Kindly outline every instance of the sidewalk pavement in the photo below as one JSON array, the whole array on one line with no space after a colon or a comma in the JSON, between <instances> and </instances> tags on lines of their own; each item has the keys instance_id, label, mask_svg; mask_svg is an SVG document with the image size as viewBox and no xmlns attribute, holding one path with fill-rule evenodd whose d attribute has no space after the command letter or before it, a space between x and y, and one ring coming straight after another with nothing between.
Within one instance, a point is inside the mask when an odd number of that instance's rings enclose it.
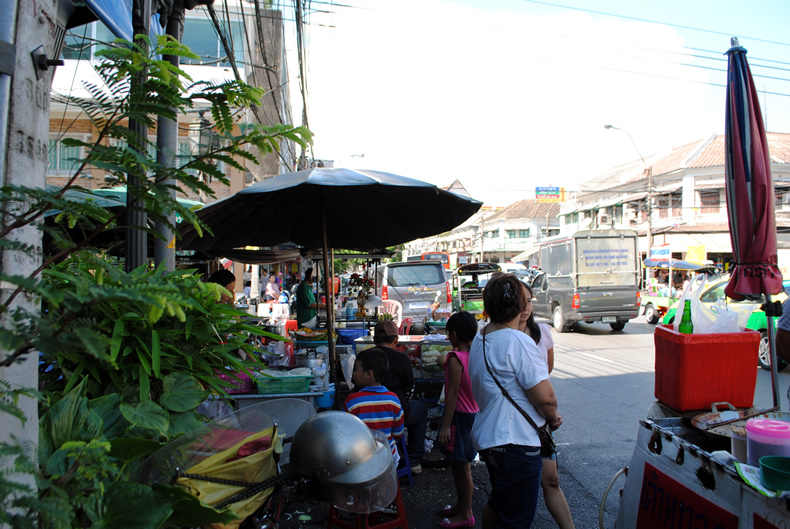
<instances>
[{"instance_id":1,"label":"sidewalk pavement","mask_svg":"<svg viewBox=\"0 0 790 529\"><path fill-rule=\"evenodd\" d=\"M401 479L400 484L410 529L436 529L442 517L437 513L444 505L454 504L456 495L450 468L433 467L440 462L441 454L436 450L432 450L423 461L423 473L414 476L414 485L409 486L406 478ZM560 474L561 486L567 497L577 527L590 529L598 527L598 508L601 498L594 498L564 470L560 463ZM313 500L309 502L296 502L288 503L280 520L280 529L322 529L327 527L329 504L325 501L321 502ZM471 467L475 489L473 500L473 509L476 520L475 528L481 528L483 506L487 500L490 490L489 475L483 462L477 462ZM547 510L541 496L538 503L538 510L532 528L545 529L557 527Z\"/></svg>"}]
</instances>

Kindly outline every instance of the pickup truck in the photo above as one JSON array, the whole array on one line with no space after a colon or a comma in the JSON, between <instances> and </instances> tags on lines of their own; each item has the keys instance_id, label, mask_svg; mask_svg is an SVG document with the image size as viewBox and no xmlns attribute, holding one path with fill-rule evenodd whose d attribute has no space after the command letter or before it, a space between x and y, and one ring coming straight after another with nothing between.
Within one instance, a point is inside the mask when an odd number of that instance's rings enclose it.
<instances>
[{"instance_id":1,"label":"pickup truck","mask_svg":"<svg viewBox=\"0 0 790 529\"><path fill-rule=\"evenodd\" d=\"M547 239L541 243L539 253L539 265L542 271L532 280L533 300L533 313L537 316L550 318L557 332L563 332L578 321L608 323L614 331L621 331L629 320L639 315L641 296L639 285L640 268L637 247L637 233L632 230L608 230L581 230L570 236L560 236Z\"/></svg>"}]
</instances>

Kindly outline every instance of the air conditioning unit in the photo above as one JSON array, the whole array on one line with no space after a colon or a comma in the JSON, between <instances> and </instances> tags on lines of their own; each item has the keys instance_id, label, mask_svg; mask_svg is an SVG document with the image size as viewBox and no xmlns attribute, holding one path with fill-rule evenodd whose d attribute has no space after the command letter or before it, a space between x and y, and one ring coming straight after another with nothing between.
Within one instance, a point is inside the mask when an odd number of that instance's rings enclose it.
<instances>
[{"instance_id":1,"label":"air conditioning unit","mask_svg":"<svg viewBox=\"0 0 790 529\"><path fill-rule=\"evenodd\" d=\"M608 225L610 220L608 215L605 213L599 213L598 216L598 226L601 226Z\"/></svg>"}]
</instances>

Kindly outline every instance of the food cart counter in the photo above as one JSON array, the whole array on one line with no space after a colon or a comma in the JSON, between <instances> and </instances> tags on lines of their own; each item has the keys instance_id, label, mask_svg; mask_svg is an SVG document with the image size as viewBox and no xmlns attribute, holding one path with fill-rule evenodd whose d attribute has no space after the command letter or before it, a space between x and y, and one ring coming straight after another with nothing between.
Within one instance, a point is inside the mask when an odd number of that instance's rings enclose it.
<instances>
[{"instance_id":1,"label":"food cart counter","mask_svg":"<svg viewBox=\"0 0 790 529\"><path fill-rule=\"evenodd\" d=\"M398 337L398 350L402 350L411 359L414 379L436 379L443 380L443 365L446 355L452 348L450 342L441 335L406 335ZM354 340L354 348L355 354L364 350L374 347L373 336L364 336Z\"/></svg>"},{"instance_id":2,"label":"food cart counter","mask_svg":"<svg viewBox=\"0 0 790 529\"><path fill-rule=\"evenodd\" d=\"M688 425L687 419L681 418L651 419L641 420L635 449L628 469L626 483L621 494L616 527L622 529L672 527L701 527L731 529L778 529L787 527L790 522L790 505L787 499L766 496L742 480L734 466L726 462L720 453L706 449L707 440L703 433Z\"/></svg>"}]
</instances>

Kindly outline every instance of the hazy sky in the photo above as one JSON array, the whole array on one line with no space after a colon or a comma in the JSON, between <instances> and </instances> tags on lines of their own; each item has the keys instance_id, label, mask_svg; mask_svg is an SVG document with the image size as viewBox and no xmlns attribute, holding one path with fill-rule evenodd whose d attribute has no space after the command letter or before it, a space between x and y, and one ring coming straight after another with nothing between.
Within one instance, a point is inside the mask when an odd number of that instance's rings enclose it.
<instances>
[{"instance_id":1,"label":"hazy sky","mask_svg":"<svg viewBox=\"0 0 790 529\"><path fill-rule=\"evenodd\" d=\"M740 37L759 89L768 93L760 100L771 132L790 132L790 3L786 0L744 2L732 0L665 0L661 2L566 0L560 4L513 0L460 1L418 0L349 0L342 5L313 1L308 29L308 119L315 136L314 157L336 160L336 165L381 170L424 180L443 186L458 178L472 195L490 205L506 205L523 198L533 198L535 186L563 186L572 189L610 167L639 158L626 133L603 129L606 122L629 131L644 157L723 131L727 52L731 35ZM298 74L295 57L289 57L292 77Z\"/></svg>"}]
</instances>

